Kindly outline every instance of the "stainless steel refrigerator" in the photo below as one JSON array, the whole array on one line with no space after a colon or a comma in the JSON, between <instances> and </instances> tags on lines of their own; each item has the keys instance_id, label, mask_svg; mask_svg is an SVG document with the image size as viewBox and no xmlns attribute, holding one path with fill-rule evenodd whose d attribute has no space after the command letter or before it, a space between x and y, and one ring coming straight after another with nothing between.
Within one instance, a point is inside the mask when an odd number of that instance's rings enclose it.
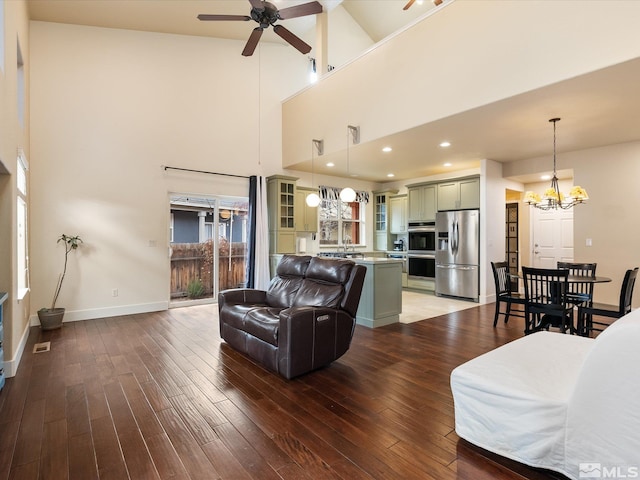
<instances>
[{"instance_id":1,"label":"stainless steel refrigerator","mask_svg":"<svg viewBox=\"0 0 640 480\"><path fill-rule=\"evenodd\" d=\"M436 295L454 296L479 301L479 210L461 210L457 211L440 212L436 214L436 278L435 282Z\"/></svg>"}]
</instances>

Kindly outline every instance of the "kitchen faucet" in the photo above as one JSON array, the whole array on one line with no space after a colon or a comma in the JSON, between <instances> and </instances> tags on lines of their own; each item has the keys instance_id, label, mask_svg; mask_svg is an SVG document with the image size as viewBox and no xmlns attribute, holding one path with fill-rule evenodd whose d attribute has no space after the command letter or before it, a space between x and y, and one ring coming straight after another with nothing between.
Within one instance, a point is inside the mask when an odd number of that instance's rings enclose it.
<instances>
[{"instance_id":1,"label":"kitchen faucet","mask_svg":"<svg viewBox=\"0 0 640 480\"><path fill-rule=\"evenodd\" d=\"M355 252L355 248L349 237L346 237L343 243L343 248L345 253L347 253L349 249L349 243L351 246L351 251L354 252Z\"/></svg>"}]
</instances>

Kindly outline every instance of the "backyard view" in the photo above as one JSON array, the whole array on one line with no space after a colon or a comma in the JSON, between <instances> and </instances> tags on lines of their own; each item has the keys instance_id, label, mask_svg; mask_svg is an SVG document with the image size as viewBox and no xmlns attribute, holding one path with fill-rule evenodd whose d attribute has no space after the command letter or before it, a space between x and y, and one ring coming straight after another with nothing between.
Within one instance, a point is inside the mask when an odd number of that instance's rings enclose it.
<instances>
[{"instance_id":1,"label":"backyard view","mask_svg":"<svg viewBox=\"0 0 640 480\"><path fill-rule=\"evenodd\" d=\"M246 199L224 199L212 197L195 197L183 195L172 195L171 200L171 303L210 299L214 301L218 291L245 286L246 280L247 233L247 214L248 204Z\"/></svg>"}]
</instances>

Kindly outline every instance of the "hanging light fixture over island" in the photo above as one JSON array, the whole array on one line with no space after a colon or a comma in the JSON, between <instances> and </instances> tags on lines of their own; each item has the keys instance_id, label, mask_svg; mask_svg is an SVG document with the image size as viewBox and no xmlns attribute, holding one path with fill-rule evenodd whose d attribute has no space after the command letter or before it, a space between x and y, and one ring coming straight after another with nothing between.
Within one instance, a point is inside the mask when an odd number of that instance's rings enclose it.
<instances>
[{"instance_id":1,"label":"hanging light fixture over island","mask_svg":"<svg viewBox=\"0 0 640 480\"><path fill-rule=\"evenodd\" d=\"M352 137L352 142L354 145L360 143L360 131L359 126L355 126L347 125L347 175L350 176L349 155L349 146L350 148L349 135L353 136ZM356 198L356 193L354 189L350 187L347 187L342 189L339 196L342 201L346 203L354 202Z\"/></svg>"},{"instance_id":2,"label":"hanging light fixture over island","mask_svg":"<svg viewBox=\"0 0 640 480\"><path fill-rule=\"evenodd\" d=\"M569 209L578 204L585 203L589 198L585 189L579 186L573 186L570 190L568 197L560 192L556 170L556 124L561 118L553 118L548 121L553 123L554 132L553 155L553 174L550 187L546 189L542 195L532 191L526 191L523 202L541 210L562 209Z\"/></svg>"},{"instance_id":3,"label":"hanging light fixture over island","mask_svg":"<svg viewBox=\"0 0 640 480\"><path fill-rule=\"evenodd\" d=\"M317 149L318 155L319 156L323 155L324 151L324 143L322 139L312 139L311 169L312 177L311 179L313 188L314 184L314 148ZM310 207L318 207L320 203L320 198L316 190L306 196L306 204Z\"/></svg>"}]
</instances>

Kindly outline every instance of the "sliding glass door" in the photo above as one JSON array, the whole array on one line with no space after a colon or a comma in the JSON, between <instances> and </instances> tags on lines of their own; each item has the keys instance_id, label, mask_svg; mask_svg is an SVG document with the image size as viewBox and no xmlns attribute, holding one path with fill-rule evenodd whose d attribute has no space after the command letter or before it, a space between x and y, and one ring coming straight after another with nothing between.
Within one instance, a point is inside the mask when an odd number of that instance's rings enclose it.
<instances>
[{"instance_id":1,"label":"sliding glass door","mask_svg":"<svg viewBox=\"0 0 640 480\"><path fill-rule=\"evenodd\" d=\"M248 226L247 220L248 198L208 196L185 194L171 194L170 199L170 241L171 249L170 290L170 303L172 307L195 304L216 302L219 290L241 287L246 284L246 273Z\"/></svg>"}]
</instances>

